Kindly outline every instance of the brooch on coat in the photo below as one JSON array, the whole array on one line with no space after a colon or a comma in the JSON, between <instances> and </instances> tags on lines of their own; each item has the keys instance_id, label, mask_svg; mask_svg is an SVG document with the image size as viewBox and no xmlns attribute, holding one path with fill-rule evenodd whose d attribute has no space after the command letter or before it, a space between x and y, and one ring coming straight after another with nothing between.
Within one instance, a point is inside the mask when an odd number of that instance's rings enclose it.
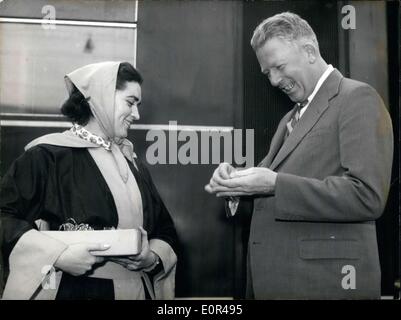
<instances>
[{"instance_id":1,"label":"brooch on coat","mask_svg":"<svg viewBox=\"0 0 401 320\"><path fill-rule=\"evenodd\" d=\"M85 223L78 224L73 218L69 218L66 223L60 225L59 230L60 231L83 231L94 230L93 228L88 225L90 224L83 224Z\"/></svg>"}]
</instances>

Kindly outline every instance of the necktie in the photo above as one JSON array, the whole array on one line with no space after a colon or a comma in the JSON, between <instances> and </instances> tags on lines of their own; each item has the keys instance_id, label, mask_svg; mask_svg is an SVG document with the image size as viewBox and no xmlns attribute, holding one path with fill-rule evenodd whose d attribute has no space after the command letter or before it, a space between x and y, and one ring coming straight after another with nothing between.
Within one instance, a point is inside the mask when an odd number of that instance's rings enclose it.
<instances>
[{"instance_id":1,"label":"necktie","mask_svg":"<svg viewBox=\"0 0 401 320\"><path fill-rule=\"evenodd\" d=\"M300 118L300 111L308 102L308 100L305 101L301 103L297 103L296 106L295 111L293 115L291 120L286 124L287 128L285 139L289 136L294 129Z\"/></svg>"}]
</instances>

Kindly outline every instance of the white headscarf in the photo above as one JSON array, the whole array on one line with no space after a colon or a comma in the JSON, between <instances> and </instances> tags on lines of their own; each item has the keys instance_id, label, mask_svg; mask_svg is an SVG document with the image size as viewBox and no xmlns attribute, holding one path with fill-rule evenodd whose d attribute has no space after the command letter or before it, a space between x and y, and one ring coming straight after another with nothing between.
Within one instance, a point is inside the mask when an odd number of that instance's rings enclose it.
<instances>
[{"instance_id":1,"label":"white headscarf","mask_svg":"<svg viewBox=\"0 0 401 320\"><path fill-rule=\"evenodd\" d=\"M122 154L135 165L135 156L132 143L127 139L123 139L115 137L114 119L115 107L115 97L117 77L120 62L109 61L99 63L89 64L73 71L65 76L65 80L68 92L71 94L74 86L79 90L87 101L94 117L97 121L104 135L112 142L111 151L119 169L120 175L124 182L127 182L129 168ZM34 140L25 147L25 151L39 144L48 144L71 147L94 148L100 147L99 145L88 142L74 135L69 130L62 133L58 133L46 135Z\"/></svg>"},{"instance_id":2,"label":"white headscarf","mask_svg":"<svg viewBox=\"0 0 401 320\"><path fill-rule=\"evenodd\" d=\"M101 62L87 65L73 71L65 76L65 82L70 95L73 90L73 84L81 92L85 99L87 99L92 112L94 116L107 138L114 140L114 122L115 96L117 75L120 62Z\"/></svg>"}]
</instances>

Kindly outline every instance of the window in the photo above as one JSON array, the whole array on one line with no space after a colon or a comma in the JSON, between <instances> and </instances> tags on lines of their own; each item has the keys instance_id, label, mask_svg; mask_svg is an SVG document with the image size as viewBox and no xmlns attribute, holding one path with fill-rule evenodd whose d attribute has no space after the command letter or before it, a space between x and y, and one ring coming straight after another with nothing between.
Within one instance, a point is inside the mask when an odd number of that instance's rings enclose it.
<instances>
[{"instance_id":1,"label":"window","mask_svg":"<svg viewBox=\"0 0 401 320\"><path fill-rule=\"evenodd\" d=\"M136 61L137 17L137 1L75 1L68 0L48 1L33 1L7 0L0 3L0 109L3 120L11 116L30 117L60 114L60 107L67 96L64 80L64 75L83 65L106 60L127 61L135 65Z\"/></svg>"}]
</instances>

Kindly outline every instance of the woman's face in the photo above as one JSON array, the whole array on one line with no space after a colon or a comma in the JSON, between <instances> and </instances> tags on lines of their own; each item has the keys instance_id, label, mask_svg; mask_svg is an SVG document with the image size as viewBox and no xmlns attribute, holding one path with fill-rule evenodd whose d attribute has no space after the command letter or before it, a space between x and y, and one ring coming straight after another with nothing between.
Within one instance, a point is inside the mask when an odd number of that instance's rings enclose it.
<instances>
[{"instance_id":1,"label":"woman's face","mask_svg":"<svg viewBox=\"0 0 401 320\"><path fill-rule=\"evenodd\" d=\"M140 118L138 111L138 107L141 102L141 88L138 82L127 82L124 89L120 90L116 90L115 99L115 110L114 119L115 137L120 138L126 138L128 134L128 130L133 121Z\"/></svg>"}]
</instances>

